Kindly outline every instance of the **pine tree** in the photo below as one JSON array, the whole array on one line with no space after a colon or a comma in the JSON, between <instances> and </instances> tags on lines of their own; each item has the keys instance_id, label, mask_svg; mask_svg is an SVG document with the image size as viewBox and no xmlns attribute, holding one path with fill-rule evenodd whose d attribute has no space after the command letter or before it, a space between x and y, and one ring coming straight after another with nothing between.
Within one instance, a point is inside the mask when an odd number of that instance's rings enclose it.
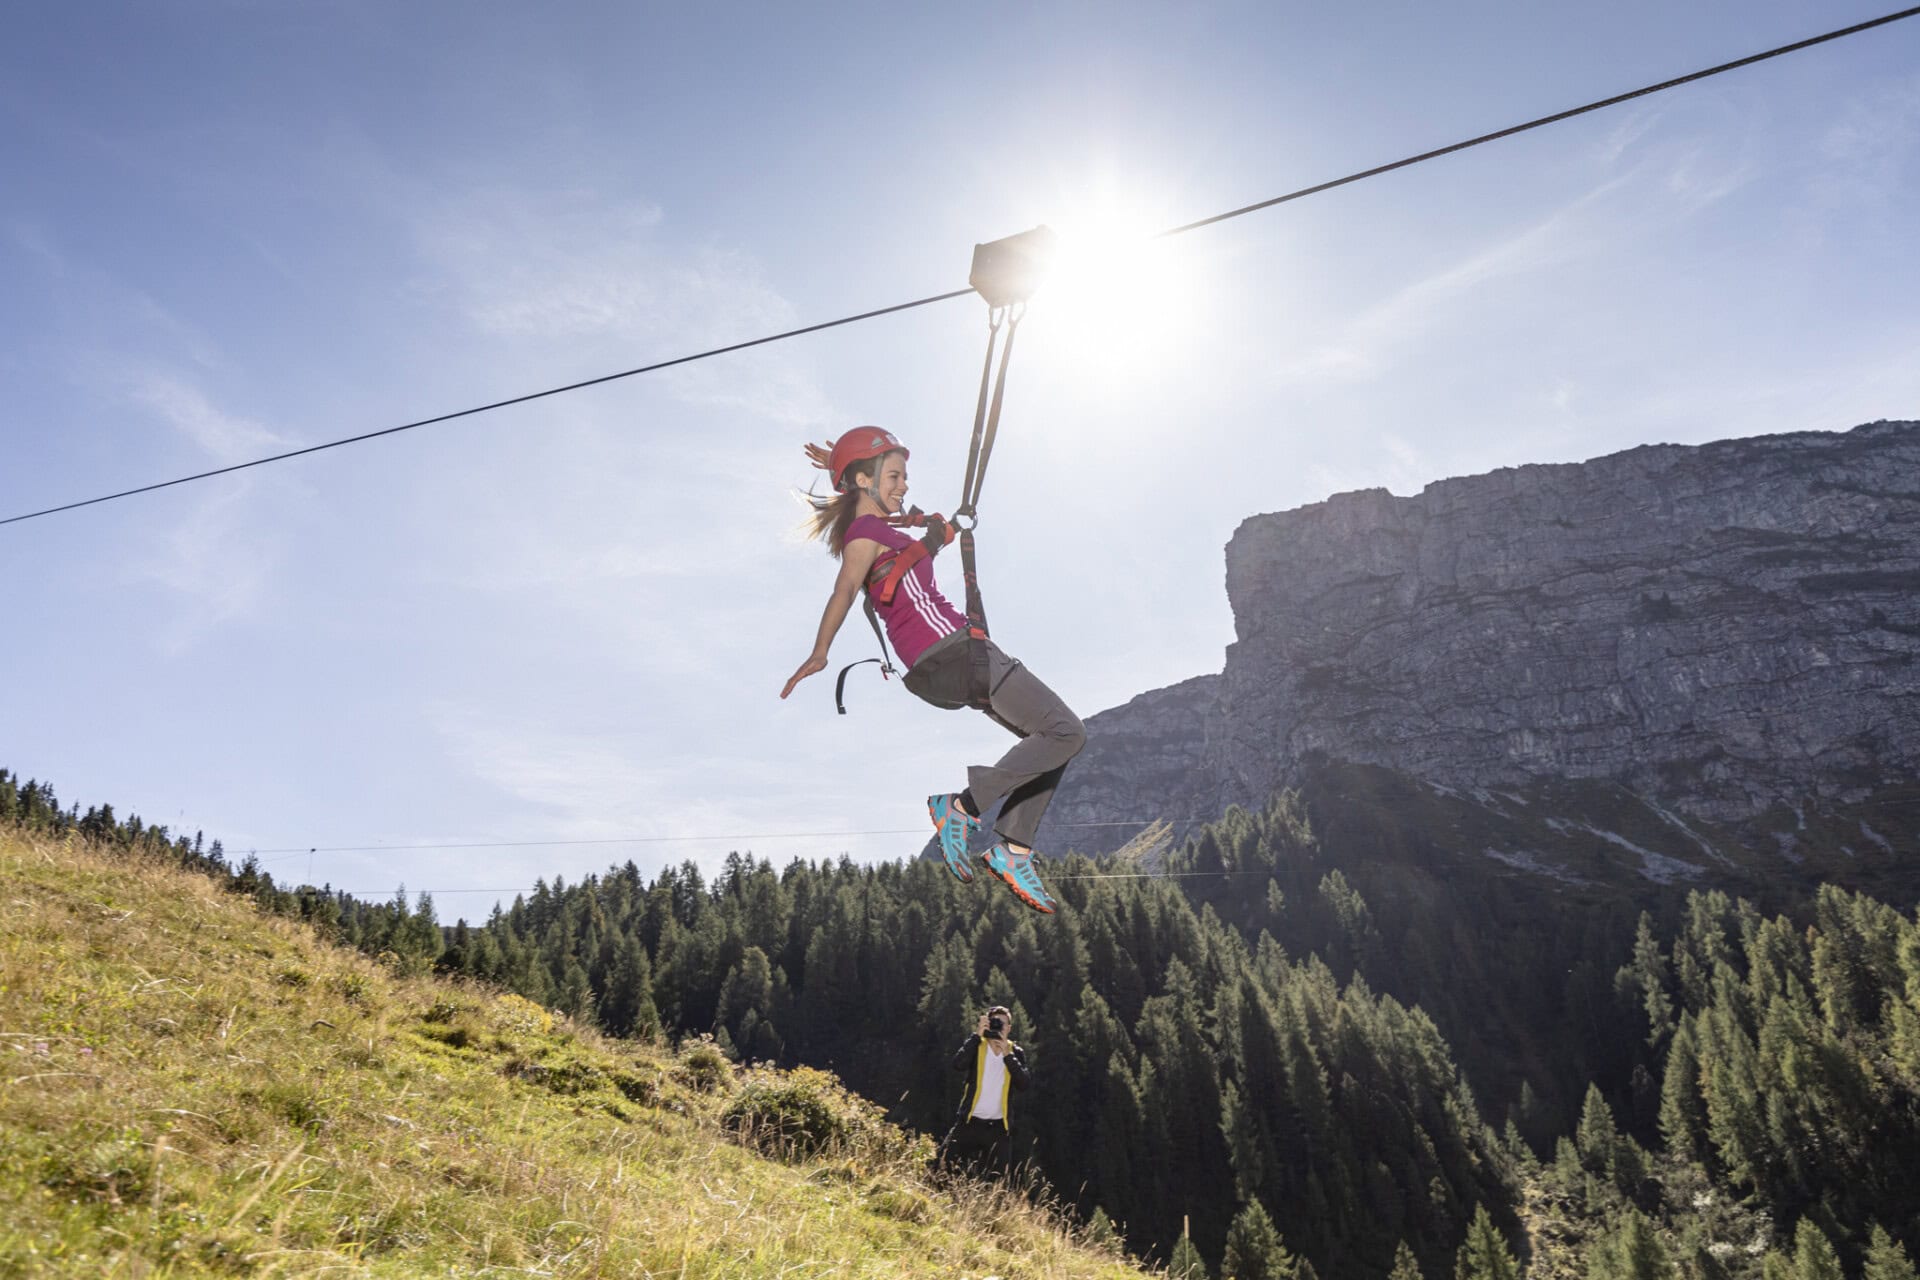
<instances>
[{"instance_id":1,"label":"pine tree","mask_svg":"<svg viewBox=\"0 0 1920 1280\"><path fill-rule=\"evenodd\" d=\"M1406 1242L1402 1239L1397 1246L1394 1258L1393 1267L1387 1280L1424 1280L1417 1258Z\"/></svg>"},{"instance_id":2,"label":"pine tree","mask_svg":"<svg viewBox=\"0 0 1920 1280\"><path fill-rule=\"evenodd\" d=\"M943 940L927 958L924 969L918 1011L922 1028L930 1034L936 1044L946 1044L969 1029L969 1013L974 1007L972 954L962 936L954 933Z\"/></svg>"},{"instance_id":3,"label":"pine tree","mask_svg":"<svg viewBox=\"0 0 1920 1280\"><path fill-rule=\"evenodd\" d=\"M752 1013L757 1024L766 1024L771 1017L773 986L771 967L765 953L758 946L749 946L722 983L717 1002L716 1022L732 1032L734 1041L743 1052L752 1053L758 1048L753 1042L754 1037L744 1024L747 1016Z\"/></svg>"},{"instance_id":4,"label":"pine tree","mask_svg":"<svg viewBox=\"0 0 1920 1280\"><path fill-rule=\"evenodd\" d=\"M601 999L598 1012L602 1025L610 1035L650 1039L657 1032L659 1022L652 995L651 964L637 937L627 933L615 944L606 988Z\"/></svg>"},{"instance_id":5,"label":"pine tree","mask_svg":"<svg viewBox=\"0 0 1920 1280\"><path fill-rule=\"evenodd\" d=\"M1247 1204L1235 1218L1228 1231L1222 1263L1222 1280L1294 1280L1297 1272L1297 1261L1285 1247L1281 1236L1264 1208L1257 1200Z\"/></svg>"},{"instance_id":6,"label":"pine tree","mask_svg":"<svg viewBox=\"0 0 1920 1280\"><path fill-rule=\"evenodd\" d=\"M557 1007L577 1021L588 1022L593 1018L594 998L590 980L585 970L576 959L569 957L563 962L561 978L557 985L558 1001Z\"/></svg>"},{"instance_id":7,"label":"pine tree","mask_svg":"<svg viewBox=\"0 0 1920 1280\"><path fill-rule=\"evenodd\" d=\"M1118 1232L1104 1208L1096 1206L1086 1226L1085 1235L1089 1243L1100 1249L1116 1252L1123 1246Z\"/></svg>"},{"instance_id":8,"label":"pine tree","mask_svg":"<svg viewBox=\"0 0 1920 1280\"><path fill-rule=\"evenodd\" d=\"M1210 1280L1210 1273L1203 1259L1187 1234L1183 1233L1173 1249L1168 1266L1169 1280Z\"/></svg>"},{"instance_id":9,"label":"pine tree","mask_svg":"<svg viewBox=\"0 0 1920 1280\"><path fill-rule=\"evenodd\" d=\"M1604 1236L1589 1258L1586 1280L1670 1280L1677 1274L1664 1246L1646 1218L1635 1209L1629 1208L1613 1229Z\"/></svg>"},{"instance_id":10,"label":"pine tree","mask_svg":"<svg viewBox=\"0 0 1920 1280\"><path fill-rule=\"evenodd\" d=\"M1619 1136L1611 1110L1596 1085L1589 1083L1576 1136L1576 1146L1584 1169L1594 1174L1605 1174L1611 1171Z\"/></svg>"},{"instance_id":11,"label":"pine tree","mask_svg":"<svg viewBox=\"0 0 1920 1280\"><path fill-rule=\"evenodd\" d=\"M1521 1272L1504 1239L1494 1224L1484 1204L1477 1204L1465 1240L1457 1253L1455 1280L1520 1280Z\"/></svg>"},{"instance_id":12,"label":"pine tree","mask_svg":"<svg viewBox=\"0 0 1920 1280\"><path fill-rule=\"evenodd\" d=\"M1543 1104L1530 1080L1522 1079L1517 1100L1513 1105L1513 1116L1530 1145L1540 1149L1552 1144L1561 1126Z\"/></svg>"},{"instance_id":13,"label":"pine tree","mask_svg":"<svg viewBox=\"0 0 1920 1280\"><path fill-rule=\"evenodd\" d=\"M435 908L430 894L423 893L418 896L415 908L408 917L405 926L406 950L401 953L422 969L429 967L439 957L444 946L444 937L438 924Z\"/></svg>"},{"instance_id":14,"label":"pine tree","mask_svg":"<svg viewBox=\"0 0 1920 1280\"><path fill-rule=\"evenodd\" d=\"M1643 910L1639 917L1631 962L1616 973L1616 985L1624 992L1637 990L1647 1019L1647 1045L1657 1049L1673 1029L1673 1004L1667 989L1667 966L1654 933L1651 915Z\"/></svg>"},{"instance_id":15,"label":"pine tree","mask_svg":"<svg viewBox=\"0 0 1920 1280\"><path fill-rule=\"evenodd\" d=\"M1796 1227L1793 1264L1795 1280L1845 1280L1837 1255L1829 1239L1810 1218L1802 1217Z\"/></svg>"},{"instance_id":16,"label":"pine tree","mask_svg":"<svg viewBox=\"0 0 1920 1280\"><path fill-rule=\"evenodd\" d=\"M1615 1142L1612 1172L1612 1183L1616 1190L1629 1201L1639 1200L1647 1179L1648 1163L1647 1154L1630 1135L1620 1134Z\"/></svg>"},{"instance_id":17,"label":"pine tree","mask_svg":"<svg viewBox=\"0 0 1920 1280\"><path fill-rule=\"evenodd\" d=\"M1124 1206L1133 1204L1134 1159L1141 1146L1142 1111L1139 1093L1131 1071L1119 1051L1110 1055L1106 1071L1097 1086L1097 1103L1090 1115L1090 1131L1086 1148L1089 1168L1088 1191L1093 1195Z\"/></svg>"},{"instance_id":18,"label":"pine tree","mask_svg":"<svg viewBox=\"0 0 1920 1280\"><path fill-rule=\"evenodd\" d=\"M1697 1161L1702 1153L1706 1125L1704 1109L1699 1090L1700 1067L1697 1042L1689 1018L1682 1018L1670 1045L1664 1072L1658 1123L1668 1154L1685 1161Z\"/></svg>"},{"instance_id":19,"label":"pine tree","mask_svg":"<svg viewBox=\"0 0 1920 1280\"><path fill-rule=\"evenodd\" d=\"M1872 1226L1869 1245L1860 1280L1917 1280L1915 1267L1903 1247L1877 1223Z\"/></svg>"}]
</instances>

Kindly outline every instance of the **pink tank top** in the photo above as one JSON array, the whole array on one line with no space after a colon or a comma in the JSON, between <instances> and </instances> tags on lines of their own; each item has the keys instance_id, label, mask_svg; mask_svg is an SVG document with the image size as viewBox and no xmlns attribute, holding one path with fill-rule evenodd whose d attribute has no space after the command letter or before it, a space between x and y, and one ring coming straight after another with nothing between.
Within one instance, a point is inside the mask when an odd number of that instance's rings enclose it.
<instances>
[{"instance_id":1,"label":"pink tank top","mask_svg":"<svg viewBox=\"0 0 1920 1280\"><path fill-rule=\"evenodd\" d=\"M938 591L931 557L914 564L901 580L891 605L874 601L889 641L901 663L909 669L932 643L966 626L965 617ZM856 518L848 528L846 542L867 538L895 550L911 546L917 539L871 515Z\"/></svg>"}]
</instances>

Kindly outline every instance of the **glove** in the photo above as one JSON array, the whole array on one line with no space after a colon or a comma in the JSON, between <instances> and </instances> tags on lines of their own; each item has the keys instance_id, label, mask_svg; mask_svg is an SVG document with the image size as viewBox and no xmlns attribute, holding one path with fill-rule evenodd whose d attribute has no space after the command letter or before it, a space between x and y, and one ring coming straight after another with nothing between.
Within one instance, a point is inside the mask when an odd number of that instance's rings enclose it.
<instances>
[{"instance_id":1,"label":"glove","mask_svg":"<svg viewBox=\"0 0 1920 1280\"><path fill-rule=\"evenodd\" d=\"M931 514L926 517L926 531L921 540L930 553L935 553L954 540L958 531L939 514Z\"/></svg>"}]
</instances>

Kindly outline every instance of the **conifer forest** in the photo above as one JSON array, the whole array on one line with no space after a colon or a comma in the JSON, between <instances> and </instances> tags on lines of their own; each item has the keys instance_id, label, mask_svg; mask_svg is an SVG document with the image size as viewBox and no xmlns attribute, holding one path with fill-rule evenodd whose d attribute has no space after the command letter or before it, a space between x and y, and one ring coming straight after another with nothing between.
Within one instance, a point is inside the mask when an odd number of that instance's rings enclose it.
<instances>
[{"instance_id":1,"label":"conifer forest","mask_svg":"<svg viewBox=\"0 0 1920 1280\"><path fill-rule=\"evenodd\" d=\"M989 884L959 885L936 863L771 862L738 852L710 879L689 862L646 877L631 861L575 883L545 882L483 920L442 923L424 896L370 904L325 888L280 885L255 862L103 810L62 809L51 788L0 772L0 822L174 860L402 968L453 972L507 988L622 1037L709 1037L734 1059L827 1067L902 1123L936 1135L945 1132L963 1085L950 1060L987 1004L1006 1004L1035 1079L1011 1104L1015 1152L1052 1194L1176 1275L1389 1278L1543 1277L1909 1278L1920 1237L1920 927L1912 909L1831 884L1763 907L1715 889L1679 886L1635 902L1460 859L1444 865L1321 844L1307 806L1289 792L1258 813L1235 809L1168 852L1153 875L1126 861L1071 858L1047 864L1060 914L1041 918Z\"/></svg>"}]
</instances>

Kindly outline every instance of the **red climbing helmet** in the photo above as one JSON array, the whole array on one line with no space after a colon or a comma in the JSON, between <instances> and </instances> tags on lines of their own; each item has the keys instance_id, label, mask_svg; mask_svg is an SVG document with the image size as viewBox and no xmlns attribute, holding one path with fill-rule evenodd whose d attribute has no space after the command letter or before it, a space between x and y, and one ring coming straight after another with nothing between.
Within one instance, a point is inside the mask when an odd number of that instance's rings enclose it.
<instances>
[{"instance_id":1,"label":"red climbing helmet","mask_svg":"<svg viewBox=\"0 0 1920 1280\"><path fill-rule=\"evenodd\" d=\"M844 433L834 442L824 467L829 473L836 492L846 492L845 473L853 463L880 457L892 452L898 452L904 457L910 456L908 451L892 433L876 426L868 425L854 428Z\"/></svg>"}]
</instances>

